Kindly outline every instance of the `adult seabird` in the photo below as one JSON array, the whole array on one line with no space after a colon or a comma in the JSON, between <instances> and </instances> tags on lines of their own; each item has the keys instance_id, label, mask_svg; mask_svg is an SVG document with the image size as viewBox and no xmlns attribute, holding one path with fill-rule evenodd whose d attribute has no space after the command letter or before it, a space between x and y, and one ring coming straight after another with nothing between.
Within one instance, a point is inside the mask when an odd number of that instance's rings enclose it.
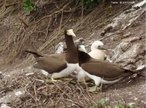
<instances>
[{"instance_id":1,"label":"adult seabird","mask_svg":"<svg viewBox=\"0 0 146 108\"><path fill-rule=\"evenodd\" d=\"M84 75L89 77L90 78L94 80L96 86L99 86L100 83L107 84L114 83L125 77L127 77L131 75L136 74L136 72L141 71L139 70L134 71L128 70L127 70L123 68L116 64L105 61L97 60L91 57L85 52L84 51L82 48L78 47L78 51L79 61L80 68L78 68L78 72L82 72L80 73L83 74L83 78L81 74L79 77L79 80L84 80Z\"/></svg>"},{"instance_id":2,"label":"adult seabird","mask_svg":"<svg viewBox=\"0 0 146 108\"><path fill-rule=\"evenodd\" d=\"M73 41L73 37L77 37L76 36L73 31L73 29L67 29L69 30L65 30L65 40L67 48L65 52L66 53L56 54L52 54L48 55L40 54L37 52L29 51L25 51L32 54L33 54L35 58L37 63L33 66L36 68L38 68L46 71L51 74L52 74L51 79L54 80L55 78L59 78L67 76L76 70L76 69L78 65L77 62L78 64L78 53Z\"/></svg>"}]
</instances>

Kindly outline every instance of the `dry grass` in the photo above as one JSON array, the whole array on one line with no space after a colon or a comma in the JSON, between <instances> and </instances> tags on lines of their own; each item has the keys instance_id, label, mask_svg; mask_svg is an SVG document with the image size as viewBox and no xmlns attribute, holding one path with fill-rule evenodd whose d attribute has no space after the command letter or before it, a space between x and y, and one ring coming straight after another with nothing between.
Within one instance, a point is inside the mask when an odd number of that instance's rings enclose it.
<instances>
[{"instance_id":1,"label":"dry grass","mask_svg":"<svg viewBox=\"0 0 146 108\"><path fill-rule=\"evenodd\" d=\"M106 16L106 22L109 22L113 17L108 16L108 14L104 12L108 10L108 8L100 6L95 9L96 10L91 12L91 13L87 11L83 12L83 7L80 7L73 4L73 1L67 2L69 1L59 1L61 2L54 1L56 2L49 1L47 2L48 6L50 6L47 11L47 6L45 7L46 11L45 15L41 10L34 11L28 15L26 15L22 10L20 1L16 0L11 3L10 1L10 3L6 0L6 2L2 2L1 5L1 10L0 14L4 16L0 18L4 21L0 22L2 23L2 28L6 26L7 30L8 30L6 34L5 29L0 31L4 38L0 38L3 40L0 44L1 45L0 50L3 62L0 63L1 65L14 63L16 59L22 59L26 57L26 54L24 54L24 50L29 49L34 49L34 48L40 51L49 53L53 53L54 45L56 45L59 41L63 40L63 34L64 28L74 28L76 32L82 29L82 25L86 26L89 25L96 28L101 26L105 24L102 23L105 16ZM125 7L119 6L122 8L114 12L111 15L117 14L121 12L121 10L125 9ZM10 12L6 13L5 14L7 8L13 8ZM97 20L97 16L102 14L103 13L102 17ZM98 12L96 11L100 9L102 10L97 13ZM41 15L37 17L37 13L38 15L40 14ZM28 60L32 59L31 56ZM4 10L3 7L6 8ZM56 8L53 7L55 6Z\"/></svg>"},{"instance_id":2,"label":"dry grass","mask_svg":"<svg viewBox=\"0 0 146 108\"><path fill-rule=\"evenodd\" d=\"M10 82L5 79L6 80L1 81L1 91L0 96L2 97L4 93L7 93L16 89L23 88L25 89L25 96L22 96L19 101L14 100L14 101L10 103L11 105L11 106L19 108L26 108L24 107L31 108L35 107L38 108L48 108L46 107L53 108L71 108L69 107L78 108L87 108L94 103L95 103L92 99L92 95L85 89L83 85L78 84L73 81L75 80L70 79L63 81L53 82L55 83L50 82L49 79L46 78L41 75L42 74L36 74L28 76L27 76L24 74L20 74L19 76L8 79L11 80Z\"/></svg>"},{"instance_id":3,"label":"dry grass","mask_svg":"<svg viewBox=\"0 0 146 108\"><path fill-rule=\"evenodd\" d=\"M65 27L73 27L80 35L88 41L92 38L96 39L100 37L99 35L102 27L108 23L116 16L128 6L121 6L113 7L113 10L109 15L107 11L111 11L108 7L102 8L100 6L95 8L92 12L83 12L82 7L73 6L72 2L62 0L60 3L56 2L56 8L52 8L48 13L43 14L38 18L33 14L38 14L34 12L29 15L24 14L19 5L18 0L16 0L6 5L5 2L0 2L1 9L0 14L1 23L0 27L1 31L0 32L1 36L0 41L0 54L1 56L0 61L0 66L8 69L11 67L7 67L7 63L8 64L16 63L18 68L21 65L26 66L30 64L33 60L32 56L26 57L26 53L25 55L23 50L30 49L33 47L38 50L45 53L53 53L53 49L56 44L61 40L63 40L63 31ZM108 92L100 92L96 94L89 93L84 86L79 84L74 80L71 79L63 81L51 83L48 79L40 74L36 73L32 75L26 76L26 74L18 71L17 74L12 77L0 80L0 97L4 96L8 93L21 88L25 90L25 95L9 103L9 105L15 108L90 108L97 108L99 100L103 98L110 98L106 104L105 102L105 106L112 105L117 101L125 104L129 103L129 96L124 100L125 95L129 94L129 91L136 95L137 94L135 90L141 90L141 85L136 83L132 89L131 86L127 85L120 84L119 86L115 85L116 87L111 88ZM143 100L143 91L140 91L141 94L137 96L140 101ZM115 47L113 43L117 44L119 40L115 41L109 40L114 42L109 44L109 46ZM136 104L142 108L143 104L140 102ZM130 31L134 32L133 27ZM120 88L116 91L117 86ZM41 12L41 9L36 12ZM138 80L139 82L143 84L144 83ZM10 0L4 0L7 1L12 1ZM110 41L107 39L108 43ZM68 9L71 7L71 10ZM6 66L4 67L4 63ZM20 62L16 61L19 60Z\"/></svg>"},{"instance_id":4,"label":"dry grass","mask_svg":"<svg viewBox=\"0 0 146 108\"><path fill-rule=\"evenodd\" d=\"M108 106L115 106L115 105L112 101L116 103L118 102L119 104L123 106L123 105L127 106L129 102L128 101L124 99L122 95L120 96L118 91L114 90L114 87L109 87L113 89L108 91L113 93L100 92L92 93L87 90L85 86L80 84L81 83L77 83L75 79L69 78L60 80L56 82L51 82L48 78L37 72L33 73L35 74L28 75L27 73L23 73L11 75L11 77L6 77L1 80L0 81L0 97L2 97L6 96L12 92L13 92L20 89L26 92L25 93L25 94L19 97L15 96L8 98L8 102L10 107L15 108L90 108L108 108ZM105 86L104 89L105 90L109 89ZM90 83L89 82L90 86L92 85L91 81ZM128 84L124 83L125 84L125 88ZM124 84L122 83L118 83L120 84L118 85ZM134 79L135 80L139 78ZM112 97L115 96L115 98ZM20 71L22 70L17 70ZM119 99L121 100L116 100ZM128 107L123 107L126 108ZM0 99L1 102L1 98Z\"/></svg>"}]
</instances>

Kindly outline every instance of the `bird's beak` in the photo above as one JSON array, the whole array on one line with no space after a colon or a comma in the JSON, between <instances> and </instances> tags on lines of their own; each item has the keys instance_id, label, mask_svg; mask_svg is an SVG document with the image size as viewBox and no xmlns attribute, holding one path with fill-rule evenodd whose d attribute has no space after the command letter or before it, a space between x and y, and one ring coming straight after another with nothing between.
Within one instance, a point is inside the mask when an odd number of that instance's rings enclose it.
<instances>
[{"instance_id":1,"label":"bird's beak","mask_svg":"<svg viewBox=\"0 0 146 108\"><path fill-rule=\"evenodd\" d=\"M76 37L75 33L74 35L71 36Z\"/></svg>"},{"instance_id":2,"label":"bird's beak","mask_svg":"<svg viewBox=\"0 0 146 108\"><path fill-rule=\"evenodd\" d=\"M98 49L103 50L109 50L105 47L107 46L101 46L99 47L98 48Z\"/></svg>"},{"instance_id":3,"label":"bird's beak","mask_svg":"<svg viewBox=\"0 0 146 108\"><path fill-rule=\"evenodd\" d=\"M87 52L87 50L86 50L84 45L78 45L78 50L84 52L88 53Z\"/></svg>"},{"instance_id":4,"label":"bird's beak","mask_svg":"<svg viewBox=\"0 0 146 108\"><path fill-rule=\"evenodd\" d=\"M74 33L73 29L69 29L68 31L67 29L67 34L72 36L75 37L76 37L75 33Z\"/></svg>"}]
</instances>

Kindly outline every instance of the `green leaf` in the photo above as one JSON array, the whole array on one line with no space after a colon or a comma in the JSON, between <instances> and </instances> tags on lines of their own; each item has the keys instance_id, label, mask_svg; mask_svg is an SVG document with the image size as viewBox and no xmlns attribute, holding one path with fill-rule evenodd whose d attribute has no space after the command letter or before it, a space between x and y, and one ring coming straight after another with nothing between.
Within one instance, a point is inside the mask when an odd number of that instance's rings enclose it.
<instances>
[{"instance_id":1,"label":"green leaf","mask_svg":"<svg viewBox=\"0 0 146 108\"><path fill-rule=\"evenodd\" d=\"M99 4L102 0L83 0L83 4L85 8L93 8ZM74 1L78 4L81 4L82 1L80 0L76 0Z\"/></svg>"},{"instance_id":2,"label":"green leaf","mask_svg":"<svg viewBox=\"0 0 146 108\"><path fill-rule=\"evenodd\" d=\"M98 103L98 107L104 107L104 106L106 103L105 99L103 98L99 100Z\"/></svg>"},{"instance_id":3,"label":"green leaf","mask_svg":"<svg viewBox=\"0 0 146 108\"><path fill-rule=\"evenodd\" d=\"M35 5L33 4L31 0L23 0L23 7L24 11L29 12L30 12L35 9Z\"/></svg>"}]
</instances>

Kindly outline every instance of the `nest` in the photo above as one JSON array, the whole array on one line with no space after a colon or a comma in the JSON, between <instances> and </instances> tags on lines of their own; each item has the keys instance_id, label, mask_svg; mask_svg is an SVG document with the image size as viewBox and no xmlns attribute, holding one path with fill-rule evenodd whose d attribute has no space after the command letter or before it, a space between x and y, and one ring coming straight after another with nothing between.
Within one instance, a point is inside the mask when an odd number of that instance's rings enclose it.
<instances>
[{"instance_id":1,"label":"nest","mask_svg":"<svg viewBox=\"0 0 146 108\"><path fill-rule=\"evenodd\" d=\"M36 73L32 75L20 74L20 75L16 77L10 78L10 81L8 81L5 77L1 82L1 91L0 96L2 97L9 92L15 92L12 90L15 90L21 88L21 91L23 91L26 93L19 97L12 97L10 104L10 106L20 108L26 108L24 107L31 108L74 108L83 108L88 107L94 103L96 103L91 99L93 99L91 94L86 90L84 86L79 84L79 83L74 82L74 80L70 79L65 80L67 81L62 81L60 80L56 82L50 82L49 79L41 75L41 74Z\"/></svg>"}]
</instances>

